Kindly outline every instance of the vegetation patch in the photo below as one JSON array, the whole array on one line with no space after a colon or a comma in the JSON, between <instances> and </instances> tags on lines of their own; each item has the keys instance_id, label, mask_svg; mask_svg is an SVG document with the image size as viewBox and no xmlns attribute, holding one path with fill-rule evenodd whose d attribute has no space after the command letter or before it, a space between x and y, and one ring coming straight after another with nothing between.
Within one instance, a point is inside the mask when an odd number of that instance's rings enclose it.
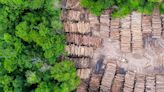
<instances>
[{"instance_id":1,"label":"vegetation patch","mask_svg":"<svg viewBox=\"0 0 164 92\"><path fill-rule=\"evenodd\" d=\"M112 17L119 17L124 16L130 13L135 10L135 11L139 11L139 12L147 14L151 14L154 8L160 8L161 13L164 13L164 1L162 0L82 0L80 1L82 6L90 10L90 12L98 16L100 16L103 11L104 10L110 8L111 8L113 12L112 13Z\"/></svg>"},{"instance_id":2,"label":"vegetation patch","mask_svg":"<svg viewBox=\"0 0 164 92\"><path fill-rule=\"evenodd\" d=\"M79 79L76 75L76 70L74 66L71 62L65 60L61 62L59 59L60 56L64 54L65 41L64 34L62 30L62 24L60 20L60 16L61 10L60 12L59 4L60 0L0 0L0 91L3 92L69 92L75 89L79 83Z\"/></svg>"}]
</instances>

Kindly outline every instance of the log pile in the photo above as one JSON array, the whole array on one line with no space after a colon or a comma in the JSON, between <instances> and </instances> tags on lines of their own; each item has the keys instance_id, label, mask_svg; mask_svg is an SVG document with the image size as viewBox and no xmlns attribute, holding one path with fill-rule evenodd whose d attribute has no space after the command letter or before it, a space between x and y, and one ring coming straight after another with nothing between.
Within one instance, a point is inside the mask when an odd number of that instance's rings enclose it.
<instances>
[{"instance_id":1,"label":"log pile","mask_svg":"<svg viewBox=\"0 0 164 92\"><path fill-rule=\"evenodd\" d=\"M91 69L87 68L89 69L77 69L77 75L81 78L79 79L85 80L89 80L90 76Z\"/></svg>"},{"instance_id":2,"label":"log pile","mask_svg":"<svg viewBox=\"0 0 164 92\"><path fill-rule=\"evenodd\" d=\"M161 20L160 16L159 9L155 9L153 12L152 21L152 27L153 29L152 34L153 36L151 37L156 38L160 38L161 37L162 29L161 24Z\"/></svg>"},{"instance_id":3,"label":"log pile","mask_svg":"<svg viewBox=\"0 0 164 92\"><path fill-rule=\"evenodd\" d=\"M107 39L109 36L109 25L110 21L109 18L109 14L102 14L100 17L100 34L102 38L106 37Z\"/></svg>"},{"instance_id":4,"label":"log pile","mask_svg":"<svg viewBox=\"0 0 164 92\"><path fill-rule=\"evenodd\" d=\"M146 87L145 91L148 92L155 92L155 76L153 75L150 75L146 76Z\"/></svg>"},{"instance_id":5,"label":"log pile","mask_svg":"<svg viewBox=\"0 0 164 92\"><path fill-rule=\"evenodd\" d=\"M82 8L80 5L80 1L78 0L66 0L66 8L69 9L78 10Z\"/></svg>"},{"instance_id":6,"label":"log pile","mask_svg":"<svg viewBox=\"0 0 164 92\"><path fill-rule=\"evenodd\" d=\"M121 19L121 32L120 33L121 37L120 41L121 39L120 45L122 53L123 52L131 52L131 37L130 24L130 16L128 16L126 17Z\"/></svg>"},{"instance_id":7,"label":"log pile","mask_svg":"<svg viewBox=\"0 0 164 92\"><path fill-rule=\"evenodd\" d=\"M145 75L139 74L136 76L136 81L135 85L134 92L144 92L145 88Z\"/></svg>"},{"instance_id":8,"label":"log pile","mask_svg":"<svg viewBox=\"0 0 164 92\"><path fill-rule=\"evenodd\" d=\"M110 92L113 81L116 71L116 64L110 63L109 62L106 66L105 72L102 78L100 89L101 92Z\"/></svg>"},{"instance_id":9,"label":"log pile","mask_svg":"<svg viewBox=\"0 0 164 92\"><path fill-rule=\"evenodd\" d=\"M162 37L164 37L164 14L160 16L162 17Z\"/></svg>"},{"instance_id":10,"label":"log pile","mask_svg":"<svg viewBox=\"0 0 164 92\"><path fill-rule=\"evenodd\" d=\"M147 33L151 33L152 31L151 20L151 16L147 15L142 15L142 33L147 34Z\"/></svg>"},{"instance_id":11,"label":"log pile","mask_svg":"<svg viewBox=\"0 0 164 92\"><path fill-rule=\"evenodd\" d=\"M97 74L92 74L89 85L89 92L99 92L99 88L101 79L101 75Z\"/></svg>"},{"instance_id":12,"label":"log pile","mask_svg":"<svg viewBox=\"0 0 164 92\"><path fill-rule=\"evenodd\" d=\"M72 43L77 45L81 45L88 46L96 47L96 48L101 46L102 41L99 37L95 37L87 35L72 34L71 34L70 33L66 35L67 41L68 43Z\"/></svg>"},{"instance_id":13,"label":"log pile","mask_svg":"<svg viewBox=\"0 0 164 92\"><path fill-rule=\"evenodd\" d=\"M124 80L124 75L122 74L116 74L116 75L113 82L112 88L112 92L122 92Z\"/></svg>"},{"instance_id":14,"label":"log pile","mask_svg":"<svg viewBox=\"0 0 164 92\"><path fill-rule=\"evenodd\" d=\"M134 85L135 77L135 73L133 72L128 71L125 76L125 80L123 92L133 92Z\"/></svg>"},{"instance_id":15,"label":"log pile","mask_svg":"<svg viewBox=\"0 0 164 92\"><path fill-rule=\"evenodd\" d=\"M156 75L156 92L164 92L164 75Z\"/></svg>"},{"instance_id":16,"label":"log pile","mask_svg":"<svg viewBox=\"0 0 164 92\"><path fill-rule=\"evenodd\" d=\"M85 22L80 22L76 23L72 22L68 21L70 22L65 22L64 25L65 29L64 27L65 32L72 33L76 33L85 34L90 33L90 27L89 23Z\"/></svg>"},{"instance_id":17,"label":"log pile","mask_svg":"<svg viewBox=\"0 0 164 92\"><path fill-rule=\"evenodd\" d=\"M82 82L81 83L78 87L77 86L76 92L89 92L87 91L88 85L86 83Z\"/></svg>"},{"instance_id":18,"label":"log pile","mask_svg":"<svg viewBox=\"0 0 164 92\"><path fill-rule=\"evenodd\" d=\"M136 12L132 12L131 19L131 25L132 39L132 51L134 52L138 50L141 50L143 47L143 45L142 33L141 28L141 14Z\"/></svg>"},{"instance_id":19,"label":"log pile","mask_svg":"<svg viewBox=\"0 0 164 92\"><path fill-rule=\"evenodd\" d=\"M90 14L89 13L89 18L91 33L92 31L93 36L97 36L100 37L100 27L98 17L94 15Z\"/></svg>"},{"instance_id":20,"label":"log pile","mask_svg":"<svg viewBox=\"0 0 164 92\"><path fill-rule=\"evenodd\" d=\"M114 40L119 40L120 38L120 19L118 18L116 19L111 19L110 28L110 38Z\"/></svg>"},{"instance_id":21,"label":"log pile","mask_svg":"<svg viewBox=\"0 0 164 92\"><path fill-rule=\"evenodd\" d=\"M84 58L70 58L70 60L74 61L75 65L77 69L83 69L91 67L90 66L90 62L91 64L90 60L91 62L90 58L86 58L82 57Z\"/></svg>"},{"instance_id":22,"label":"log pile","mask_svg":"<svg viewBox=\"0 0 164 92\"><path fill-rule=\"evenodd\" d=\"M79 46L78 46L71 44L72 45L68 45L65 47L65 51L67 51L69 55L73 56L82 57L82 56L87 57L93 57L93 47Z\"/></svg>"},{"instance_id":23,"label":"log pile","mask_svg":"<svg viewBox=\"0 0 164 92\"><path fill-rule=\"evenodd\" d=\"M80 11L70 10L67 12L67 20L70 21L80 21L81 12Z\"/></svg>"}]
</instances>

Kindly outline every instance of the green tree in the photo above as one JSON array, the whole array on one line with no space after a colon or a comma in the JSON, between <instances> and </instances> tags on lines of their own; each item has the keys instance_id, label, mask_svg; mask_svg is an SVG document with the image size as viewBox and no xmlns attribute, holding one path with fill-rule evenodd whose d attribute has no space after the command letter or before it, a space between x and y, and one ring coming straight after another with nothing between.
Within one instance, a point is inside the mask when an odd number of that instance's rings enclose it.
<instances>
[{"instance_id":1,"label":"green tree","mask_svg":"<svg viewBox=\"0 0 164 92\"><path fill-rule=\"evenodd\" d=\"M136 11L146 14L152 14L153 9L156 7L160 7L161 14L162 13L164 13L163 10L164 12L164 1L162 0L80 0L82 6L88 9L89 9L90 12L98 16L100 16L103 10L108 9L106 8L111 8L113 10L112 15L112 17L121 17L126 15L132 12L132 11Z\"/></svg>"},{"instance_id":2,"label":"green tree","mask_svg":"<svg viewBox=\"0 0 164 92\"><path fill-rule=\"evenodd\" d=\"M60 2L60 0L0 0L0 88L1 92L69 92L75 89L79 83L79 79L76 74L76 70L72 62L66 61L61 62L59 58L60 56L65 54L64 50L65 44L65 40L64 33L62 30L62 24L60 20L60 12L61 14L60 8L56 7L54 8L55 4ZM60 81L61 76L65 81ZM60 71L59 74L54 71ZM65 68L60 66L65 65ZM68 76L62 76L69 74Z\"/></svg>"}]
</instances>

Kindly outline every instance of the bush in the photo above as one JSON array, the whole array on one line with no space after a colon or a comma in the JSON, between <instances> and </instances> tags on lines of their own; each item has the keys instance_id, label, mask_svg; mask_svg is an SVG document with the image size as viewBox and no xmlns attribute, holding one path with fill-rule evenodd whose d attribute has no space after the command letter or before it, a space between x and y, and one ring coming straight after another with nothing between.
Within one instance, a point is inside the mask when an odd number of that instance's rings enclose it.
<instances>
[{"instance_id":1,"label":"bush","mask_svg":"<svg viewBox=\"0 0 164 92\"><path fill-rule=\"evenodd\" d=\"M60 1L56 0L0 0L0 88L1 92L69 92L75 89L79 83L79 79L76 75L76 71L74 66L70 61L66 61L60 62L59 57L64 54L64 50L65 44L64 34L62 31L62 24L60 20L60 14L61 12L59 7L57 6Z\"/></svg>"},{"instance_id":2,"label":"bush","mask_svg":"<svg viewBox=\"0 0 164 92\"><path fill-rule=\"evenodd\" d=\"M163 4L164 6L164 2L160 0L81 0L81 5L86 8L88 8L91 12L92 13L98 16L100 16L103 10L108 8L112 8L113 9L112 16L112 17L116 18L114 17L119 17L124 16L130 13L135 10L136 11L138 11L142 13L148 14L152 14L153 9L156 7L160 7L161 14L162 13L164 13L163 11L164 9Z\"/></svg>"}]
</instances>

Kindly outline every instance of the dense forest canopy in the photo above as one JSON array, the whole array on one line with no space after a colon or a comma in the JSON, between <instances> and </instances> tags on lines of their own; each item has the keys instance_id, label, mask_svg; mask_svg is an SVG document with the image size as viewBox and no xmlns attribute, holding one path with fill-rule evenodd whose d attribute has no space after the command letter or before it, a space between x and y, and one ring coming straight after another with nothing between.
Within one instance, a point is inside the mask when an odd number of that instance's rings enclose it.
<instances>
[{"instance_id":1,"label":"dense forest canopy","mask_svg":"<svg viewBox=\"0 0 164 92\"><path fill-rule=\"evenodd\" d=\"M62 30L62 24L60 20L60 16L61 10L57 5L59 5L60 0L0 0L0 91L3 92L69 92L75 89L79 83L79 79L76 75L76 70L73 63L69 62L70 61L65 60L61 62L58 58L62 55L64 55L65 39L64 34Z\"/></svg>"},{"instance_id":2,"label":"dense forest canopy","mask_svg":"<svg viewBox=\"0 0 164 92\"><path fill-rule=\"evenodd\" d=\"M100 16L104 9L108 9L108 8L112 9L112 17L119 17L124 16L130 13L135 10L136 11L146 14L151 14L154 9L155 8L159 8L161 13L163 13L164 15L164 1L162 0L80 0L82 6L90 10L91 12L92 13L98 16Z\"/></svg>"}]
</instances>

